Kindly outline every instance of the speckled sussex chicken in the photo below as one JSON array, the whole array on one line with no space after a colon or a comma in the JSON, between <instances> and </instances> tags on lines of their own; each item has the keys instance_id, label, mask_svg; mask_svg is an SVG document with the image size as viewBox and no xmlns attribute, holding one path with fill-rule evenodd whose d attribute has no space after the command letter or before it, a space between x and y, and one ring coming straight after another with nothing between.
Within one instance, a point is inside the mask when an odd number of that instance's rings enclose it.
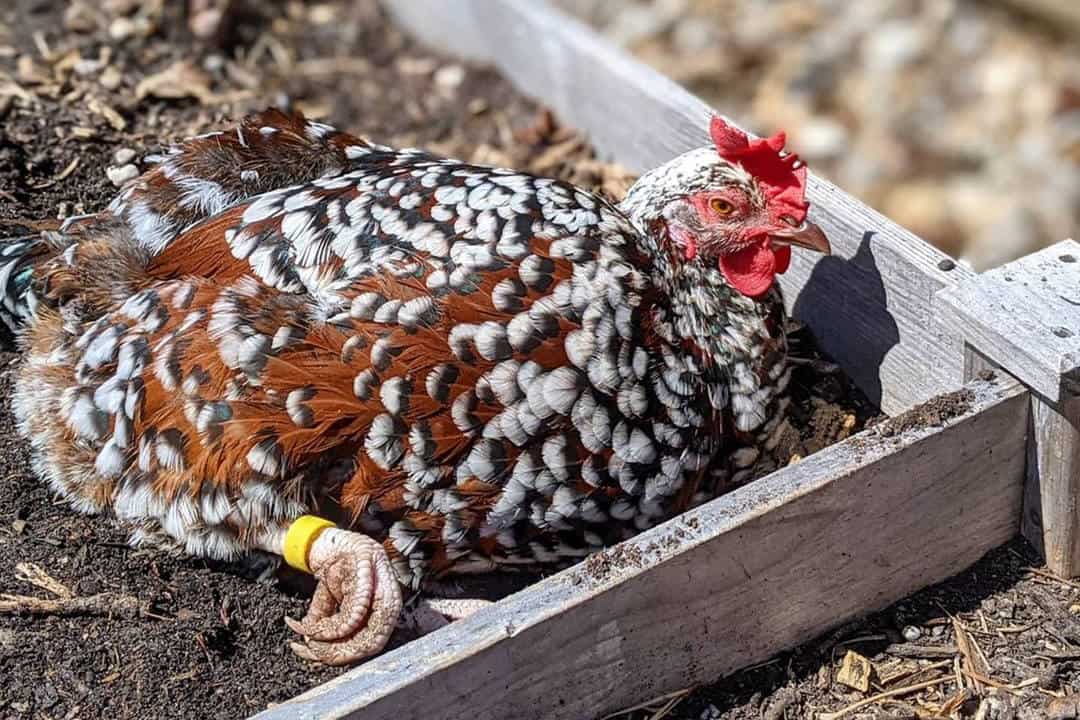
<instances>
[{"instance_id":1,"label":"speckled sussex chicken","mask_svg":"<svg viewBox=\"0 0 1080 720\"><path fill-rule=\"evenodd\" d=\"M267 110L231 130L186 140L123 190L105 212L68 222L60 231L0 245L0 272L6 321L18 326L26 354L13 404L40 474L81 512L110 512L140 540L165 539L198 556L228 559L256 550L279 554L319 578L308 616L289 624L307 639L293 646L304 657L331 663L350 662L382 650L401 612L402 590L450 573L572 561L674 515L707 494L706 469L713 460L746 465L781 418L787 370L783 307L773 279L787 268L792 244L828 253L827 239L806 217L805 168L783 149L783 135L756 141L715 118L711 146L693 150L642 176L619 205L563 182L378 146L295 115Z\"/></svg>"}]
</instances>

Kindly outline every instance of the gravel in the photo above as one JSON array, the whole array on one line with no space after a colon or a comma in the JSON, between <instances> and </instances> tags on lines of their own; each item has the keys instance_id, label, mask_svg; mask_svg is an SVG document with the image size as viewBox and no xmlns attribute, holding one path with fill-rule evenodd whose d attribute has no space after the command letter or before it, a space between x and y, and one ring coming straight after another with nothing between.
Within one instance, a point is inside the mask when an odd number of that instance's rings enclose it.
<instances>
[{"instance_id":1,"label":"gravel","mask_svg":"<svg viewBox=\"0 0 1080 720\"><path fill-rule=\"evenodd\" d=\"M883 0L856 4L839 0L559 0L561 4L730 115L762 133L786 128L791 146L820 173L952 255L979 270L992 267L1080 233L1080 42L1068 30L1014 13L999 4L974 0Z\"/></svg>"}]
</instances>

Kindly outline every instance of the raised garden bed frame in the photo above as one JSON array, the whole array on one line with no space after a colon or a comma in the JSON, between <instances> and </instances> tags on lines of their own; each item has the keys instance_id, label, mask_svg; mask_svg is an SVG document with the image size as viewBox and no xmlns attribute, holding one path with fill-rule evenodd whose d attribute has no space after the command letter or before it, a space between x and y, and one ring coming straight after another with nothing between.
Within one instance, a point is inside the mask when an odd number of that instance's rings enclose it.
<instances>
[{"instance_id":1,"label":"raised garden bed frame","mask_svg":"<svg viewBox=\"0 0 1080 720\"><path fill-rule=\"evenodd\" d=\"M603 558L556 574L464 620L382 655L307 693L258 715L262 718L493 718L591 718L738 670L961 571L1021 530L1044 553L1051 570L1064 576L1080 576L1080 244L1070 240L979 276L821 178L810 175L811 217L828 233L834 255L820 260L798 253L781 281L791 311L810 326L821 346L889 416L939 395L967 387L974 398L967 410L939 427L910 429L896 435L868 430L605 551ZM493 65L521 90L553 108L566 123L587 133L600 152L635 171L651 168L690 148L705 145L711 107L663 76L628 56L541 0L383 1L401 25L433 48Z\"/></svg>"}]
</instances>

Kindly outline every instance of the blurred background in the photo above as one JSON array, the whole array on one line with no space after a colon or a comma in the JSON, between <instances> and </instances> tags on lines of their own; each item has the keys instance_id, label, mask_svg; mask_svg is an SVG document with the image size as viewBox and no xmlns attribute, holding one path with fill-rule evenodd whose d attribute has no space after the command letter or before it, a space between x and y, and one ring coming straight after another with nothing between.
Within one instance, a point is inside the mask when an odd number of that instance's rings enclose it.
<instances>
[{"instance_id":1,"label":"blurred background","mask_svg":"<svg viewBox=\"0 0 1080 720\"><path fill-rule=\"evenodd\" d=\"M947 252L982 271L1068 237L1080 237L1080 0L1016 0L1008 5L981 0L557 0L562 6L732 117L761 133L787 129L790 145L822 175Z\"/></svg>"}]
</instances>

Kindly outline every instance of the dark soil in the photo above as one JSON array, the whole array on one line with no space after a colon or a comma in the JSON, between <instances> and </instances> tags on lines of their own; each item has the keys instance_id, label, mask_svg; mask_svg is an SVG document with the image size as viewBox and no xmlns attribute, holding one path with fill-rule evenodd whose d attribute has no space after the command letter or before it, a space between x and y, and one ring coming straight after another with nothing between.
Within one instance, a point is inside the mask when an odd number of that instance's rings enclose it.
<instances>
[{"instance_id":1,"label":"dark soil","mask_svg":"<svg viewBox=\"0 0 1080 720\"><path fill-rule=\"evenodd\" d=\"M17 0L0 10L0 194L0 231L12 229L13 221L38 221L99 210L117 191L104 174L118 148L131 148L140 158L173 140L214 129L231 119L272 105L294 107L308 115L399 147L419 145L454 152L510 144L513 127L530 123L538 110L491 70L465 67L420 50L390 26L372 1L307 5L298 2L248 3L233 21L226 46L197 42L186 29L185 2L104 2L105 11L76 1L67 5L85 8L91 26L83 33L66 29L64 3ZM147 23L149 37L132 36L118 41L109 36L119 21L134 20ZM128 16L107 11L109 7L136 7Z\"/></svg>"},{"instance_id":2,"label":"dark soil","mask_svg":"<svg viewBox=\"0 0 1080 720\"><path fill-rule=\"evenodd\" d=\"M893 437L911 429L937 427L967 411L975 400L974 391L967 389L962 389L956 391L940 395L902 414L876 425L877 430L883 437Z\"/></svg>"}]
</instances>

